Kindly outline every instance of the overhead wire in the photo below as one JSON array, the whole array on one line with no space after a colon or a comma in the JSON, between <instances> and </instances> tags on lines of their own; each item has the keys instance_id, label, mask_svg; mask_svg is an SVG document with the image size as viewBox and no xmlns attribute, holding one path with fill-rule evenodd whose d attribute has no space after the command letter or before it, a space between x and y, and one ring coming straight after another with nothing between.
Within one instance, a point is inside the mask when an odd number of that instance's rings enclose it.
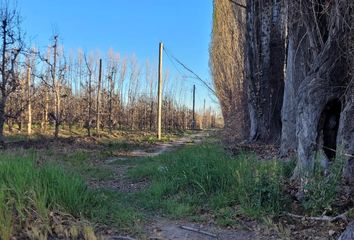
<instances>
[{"instance_id":1,"label":"overhead wire","mask_svg":"<svg viewBox=\"0 0 354 240\"><path fill-rule=\"evenodd\" d=\"M171 56L169 54L165 49L165 45L163 49L166 55L173 66L180 75L183 79L184 78L186 77L176 65L176 64L173 60Z\"/></svg>"},{"instance_id":2,"label":"overhead wire","mask_svg":"<svg viewBox=\"0 0 354 240\"><path fill-rule=\"evenodd\" d=\"M217 96L216 92L209 86L205 80L204 80L190 68L185 64L177 58L170 52L164 47L163 49L166 54L169 58L171 58L177 63L181 66L187 71L193 75L196 79L203 83L204 86L216 96Z\"/></svg>"}]
</instances>

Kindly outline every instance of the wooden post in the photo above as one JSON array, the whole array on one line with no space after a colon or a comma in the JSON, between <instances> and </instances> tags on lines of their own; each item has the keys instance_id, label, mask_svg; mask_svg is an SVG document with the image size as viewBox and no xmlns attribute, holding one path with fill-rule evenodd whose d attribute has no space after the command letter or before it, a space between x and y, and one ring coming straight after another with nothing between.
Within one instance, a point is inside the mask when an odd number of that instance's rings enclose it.
<instances>
[{"instance_id":1,"label":"wooden post","mask_svg":"<svg viewBox=\"0 0 354 240\"><path fill-rule=\"evenodd\" d=\"M58 38L57 34L55 37L54 35L54 44L53 49L54 47L54 57L52 71L53 85L55 93L54 103L55 105L55 131L54 133L55 137L58 137L60 128L61 120L61 103L60 88L61 90L59 79L58 80L56 74L57 56Z\"/></svg>"},{"instance_id":2,"label":"wooden post","mask_svg":"<svg viewBox=\"0 0 354 240\"><path fill-rule=\"evenodd\" d=\"M42 94L44 94L44 108L42 114L41 129L41 133L44 134L47 132L48 126L48 121L49 103L49 85L47 84L46 83L43 87L42 92L43 90ZM50 59L50 48L48 48L47 53L47 58ZM48 70L47 76L46 74L47 79L50 79L50 75L51 75Z\"/></svg>"},{"instance_id":3,"label":"wooden post","mask_svg":"<svg viewBox=\"0 0 354 240\"><path fill-rule=\"evenodd\" d=\"M31 101L31 67L28 67L27 70L27 100L28 102L27 107L28 115L27 130L27 134L30 135L31 135L32 131L32 118Z\"/></svg>"},{"instance_id":4,"label":"wooden post","mask_svg":"<svg viewBox=\"0 0 354 240\"><path fill-rule=\"evenodd\" d=\"M159 47L159 56L158 75L158 102L157 121L157 136L158 140L161 140L161 131L162 113L162 86L163 82L162 75L163 74L162 69L162 65L163 61L162 57L163 49L163 44L164 43L160 42Z\"/></svg>"},{"instance_id":5,"label":"wooden post","mask_svg":"<svg viewBox=\"0 0 354 240\"><path fill-rule=\"evenodd\" d=\"M193 105L192 120L192 129L194 130L196 126L195 117L195 85L193 85Z\"/></svg>"},{"instance_id":6,"label":"wooden post","mask_svg":"<svg viewBox=\"0 0 354 240\"><path fill-rule=\"evenodd\" d=\"M100 92L102 77L102 59L100 59L99 62L99 71L98 84L97 91L96 114L96 133L97 137L99 137L99 133L100 117Z\"/></svg>"},{"instance_id":7,"label":"wooden post","mask_svg":"<svg viewBox=\"0 0 354 240\"><path fill-rule=\"evenodd\" d=\"M204 98L203 113L203 114L201 122L201 129L203 129L203 127L206 128L206 124L207 126L206 121L206 101Z\"/></svg>"},{"instance_id":8,"label":"wooden post","mask_svg":"<svg viewBox=\"0 0 354 240\"><path fill-rule=\"evenodd\" d=\"M209 125L212 129L213 128L212 121L212 109L213 108L209 107L209 119L208 117Z\"/></svg>"}]
</instances>

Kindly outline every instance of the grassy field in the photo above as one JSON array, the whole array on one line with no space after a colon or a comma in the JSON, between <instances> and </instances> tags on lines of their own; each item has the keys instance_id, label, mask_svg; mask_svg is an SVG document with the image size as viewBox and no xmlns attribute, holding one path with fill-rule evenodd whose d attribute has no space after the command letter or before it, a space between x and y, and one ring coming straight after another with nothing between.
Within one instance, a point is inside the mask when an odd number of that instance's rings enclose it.
<instances>
[{"instance_id":1,"label":"grassy field","mask_svg":"<svg viewBox=\"0 0 354 240\"><path fill-rule=\"evenodd\" d=\"M50 141L43 145L35 141L26 149L16 146L1 152L0 161L0 239L8 239L12 236L20 237L25 235L37 239L44 239L48 236L57 236L87 239L97 239L102 232L113 231L130 234L142 234L144 224L156 215L172 219L184 219L189 221L204 222L212 220L221 227L234 226L243 218L261 221L281 217L284 211L291 211L293 201L287 189L294 166L293 161L259 160L256 155L249 153L230 156L215 139L211 138L202 144L191 144L155 157L137 158L119 158L126 153L135 149L152 149L156 141L147 135L138 139L128 140L103 138L95 141ZM340 180L340 164L332 166L335 170L332 175L325 177L319 171L307 186L308 195L299 207L302 214L336 213L332 207ZM144 182L144 187L137 190L125 192L102 185L95 186L91 183L103 183L122 179L129 185ZM107 163L105 159L118 156L117 160ZM117 175L117 169L126 169Z\"/></svg>"}]
</instances>

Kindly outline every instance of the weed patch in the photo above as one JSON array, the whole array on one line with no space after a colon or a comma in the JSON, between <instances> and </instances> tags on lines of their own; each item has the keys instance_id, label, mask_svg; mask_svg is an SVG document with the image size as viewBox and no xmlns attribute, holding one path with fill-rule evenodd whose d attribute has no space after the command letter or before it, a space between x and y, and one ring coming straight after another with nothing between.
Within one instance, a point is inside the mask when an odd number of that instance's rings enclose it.
<instances>
[{"instance_id":1,"label":"weed patch","mask_svg":"<svg viewBox=\"0 0 354 240\"><path fill-rule=\"evenodd\" d=\"M286 207L288 201L284 196L282 187L287 174L288 163L284 163L276 161L260 161L250 155L242 155L235 157L228 156L220 146L211 144L195 146L189 146L171 153L167 153L154 158L148 158L141 161L136 168L129 170L128 175L134 180L149 179L152 183L150 187L143 192L138 194L137 199L145 208L152 210L162 210L173 217L193 215L201 211L217 212L219 216L224 215L223 225L231 221L230 206L239 205L243 213L252 217L258 218L265 214L277 215Z\"/></svg>"},{"instance_id":2,"label":"weed patch","mask_svg":"<svg viewBox=\"0 0 354 240\"><path fill-rule=\"evenodd\" d=\"M338 158L331 164L328 170L328 175L324 175L320 163L316 160L314 175L310 180L305 184L304 189L305 196L302 202L302 206L304 207L305 211L312 215L326 215L337 214L332 207L333 204L337 199L341 184L342 177L343 161L342 159Z\"/></svg>"},{"instance_id":3,"label":"weed patch","mask_svg":"<svg viewBox=\"0 0 354 240\"><path fill-rule=\"evenodd\" d=\"M34 161L35 157L34 154L20 157L16 157L6 154L2 154L0 158L0 235L1 239L10 239L10 237L29 227L36 232L35 235L45 236L52 231L53 213L66 213L76 219L80 219L84 218L101 223L108 223L122 229L128 230L127 225L132 229L139 217L131 208L122 205L117 197L105 192L89 189L82 179L77 174L69 173L57 165L53 164L46 164L39 166Z\"/></svg>"}]
</instances>

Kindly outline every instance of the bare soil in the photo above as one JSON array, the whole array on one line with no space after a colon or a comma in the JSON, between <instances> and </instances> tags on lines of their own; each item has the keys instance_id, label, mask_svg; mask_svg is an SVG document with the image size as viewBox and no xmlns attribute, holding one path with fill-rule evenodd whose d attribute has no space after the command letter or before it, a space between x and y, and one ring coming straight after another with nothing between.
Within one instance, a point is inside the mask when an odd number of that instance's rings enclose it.
<instances>
[{"instance_id":1,"label":"bare soil","mask_svg":"<svg viewBox=\"0 0 354 240\"><path fill-rule=\"evenodd\" d=\"M255 239L256 235L255 232L245 230L223 229L216 226L212 224L204 225L206 224L200 224L192 223L184 221L173 221L162 218L157 217L146 229L151 239L158 239L181 240L187 239L202 240L213 240L217 239L224 240L232 240L236 239L241 240Z\"/></svg>"}]
</instances>

